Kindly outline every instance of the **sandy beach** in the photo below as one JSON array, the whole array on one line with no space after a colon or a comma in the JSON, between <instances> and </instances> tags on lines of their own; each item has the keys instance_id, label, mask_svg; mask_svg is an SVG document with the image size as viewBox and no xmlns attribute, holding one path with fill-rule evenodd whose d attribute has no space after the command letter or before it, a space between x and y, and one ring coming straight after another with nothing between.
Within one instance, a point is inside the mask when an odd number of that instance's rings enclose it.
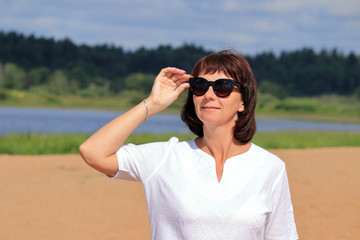
<instances>
[{"instance_id":1,"label":"sandy beach","mask_svg":"<svg viewBox=\"0 0 360 240\"><path fill-rule=\"evenodd\" d=\"M105 239L150 239L150 230L144 193L141 184L117 180L111 180L87 166L78 155L11 156L7 155L0 155L0 240L38 240L49 239L53 240L74 239L80 240ZM297 226L300 239L333 240L360 239L360 147L348 148L331 148L296 150L269 150L283 159L286 164L288 173Z\"/></svg>"}]
</instances>

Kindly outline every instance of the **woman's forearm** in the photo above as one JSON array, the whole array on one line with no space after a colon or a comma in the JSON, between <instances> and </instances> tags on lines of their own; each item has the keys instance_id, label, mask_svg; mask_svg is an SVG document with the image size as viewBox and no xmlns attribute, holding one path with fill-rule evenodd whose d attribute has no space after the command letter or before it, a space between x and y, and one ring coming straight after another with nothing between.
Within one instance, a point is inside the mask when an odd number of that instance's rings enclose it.
<instances>
[{"instance_id":1,"label":"woman's forearm","mask_svg":"<svg viewBox=\"0 0 360 240\"><path fill-rule=\"evenodd\" d=\"M140 103L125 113L111 121L100 129L87 139L84 143L80 145L79 150L82 157L89 165L103 173L113 176L117 172L118 166L116 152L124 143L130 134L148 117L148 118L163 110L173 103L184 89L188 87L188 83L185 82L189 79L189 75L185 74L185 71L174 68L164 68L159 74L155 80L151 94L145 101Z\"/></svg>"},{"instance_id":2,"label":"woman's forearm","mask_svg":"<svg viewBox=\"0 0 360 240\"><path fill-rule=\"evenodd\" d=\"M87 139L85 142L80 145L79 150L82 157L89 165L102 172L108 175L114 175L111 173L117 172L117 162L114 156L116 152L124 143L130 134L146 119L146 114L148 118L157 113L156 107L151 100L146 100L146 106L145 102L141 102L125 113L116 118L104 126Z\"/></svg>"}]
</instances>

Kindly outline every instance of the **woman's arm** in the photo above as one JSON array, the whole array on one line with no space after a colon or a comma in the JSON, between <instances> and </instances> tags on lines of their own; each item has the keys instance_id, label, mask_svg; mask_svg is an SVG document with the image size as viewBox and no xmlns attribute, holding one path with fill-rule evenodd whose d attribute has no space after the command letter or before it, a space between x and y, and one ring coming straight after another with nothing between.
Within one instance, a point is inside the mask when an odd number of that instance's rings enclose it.
<instances>
[{"instance_id":1,"label":"woman's arm","mask_svg":"<svg viewBox=\"0 0 360 240\"><path fill-rule=\"evenodd\" d=\"M90 166L103 173L109 176L114 176L118 169L118 164L116 155L116 151L122 146L128 137L146 118L146 113L148 108L148 118L162 111L172 104L184 90L184 89L189 87L189 84L184 82L188 81L189 77L183 70L169 67L161 70L157 77L155 79L151 94L146 100L147 109L144 102L140 103L125 113L110 122L96 132L80 145L79 150L82 157Z\"/></svg>"},{"instance_id":2,"label":"woman's arm","mask_svg":"<svg viewBox=\"0 0 360 240\"><path fill-rule=\"evenodd\" d=\"M267 240L281 239L296 240L298 239L297 231L294 216L293 208L292 204L288 179L286 169L284 164L283 168L275 182L272 192L271 196L272 202L272 210L266 221L266 225L264 239Z\"/></svg>"}]
</instances>

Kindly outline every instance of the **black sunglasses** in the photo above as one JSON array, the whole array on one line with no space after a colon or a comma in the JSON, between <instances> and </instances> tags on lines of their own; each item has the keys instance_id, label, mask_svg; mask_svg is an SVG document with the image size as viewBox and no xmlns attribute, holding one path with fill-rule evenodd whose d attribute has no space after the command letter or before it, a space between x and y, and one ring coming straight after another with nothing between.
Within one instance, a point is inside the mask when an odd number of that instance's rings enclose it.
<instances>
[{"instance_id":1,"label":"black sunglasses","mask_svg":"<svg viewBox=\"0 0 360 240\"><path fill-rule=\"evenodd\" d=\"M198 77L189 78L190 90L193 94L197 96L201 96L205 94L208 90L210 86L212 86L214 93L219 97L226 97L230 95L233 90L234 86L238 87L240 89L241 84L238 82L234 80L230 79L218 79L215 81L209 81L204 78Z\"/></svg>"}]
</instances>

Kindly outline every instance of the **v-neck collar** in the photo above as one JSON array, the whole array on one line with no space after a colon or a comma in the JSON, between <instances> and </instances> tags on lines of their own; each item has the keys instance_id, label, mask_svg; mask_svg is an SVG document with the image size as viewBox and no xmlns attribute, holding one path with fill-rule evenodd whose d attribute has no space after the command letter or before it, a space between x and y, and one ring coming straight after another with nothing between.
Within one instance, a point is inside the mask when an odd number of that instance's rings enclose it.
<instances>
[{"instance_id":1,"label":"v-neck collar","mask_svg":"<svg viewBox=\"0 0 360 240\"><path fill-rule=\"evenodd\" d=\"M208 160L211 165L211 173L210 173L213 177L217 184L221 184L225 182L226 182L226 177L228 173L229 164L233 164L230 162L234 162L234 160L239 161L242 159L247 158L248 154L249 155L253 148L253 143L249 143L251 144L249 149L245 152L244 153L233 156L227 159L226 160L223 167L223 172L219 182L216 171L216 163L214 157L202 150L198 147L195 141L197 139L194 139L188 142L190 146L199 158Z\"/></svg>"}]
</instances>

